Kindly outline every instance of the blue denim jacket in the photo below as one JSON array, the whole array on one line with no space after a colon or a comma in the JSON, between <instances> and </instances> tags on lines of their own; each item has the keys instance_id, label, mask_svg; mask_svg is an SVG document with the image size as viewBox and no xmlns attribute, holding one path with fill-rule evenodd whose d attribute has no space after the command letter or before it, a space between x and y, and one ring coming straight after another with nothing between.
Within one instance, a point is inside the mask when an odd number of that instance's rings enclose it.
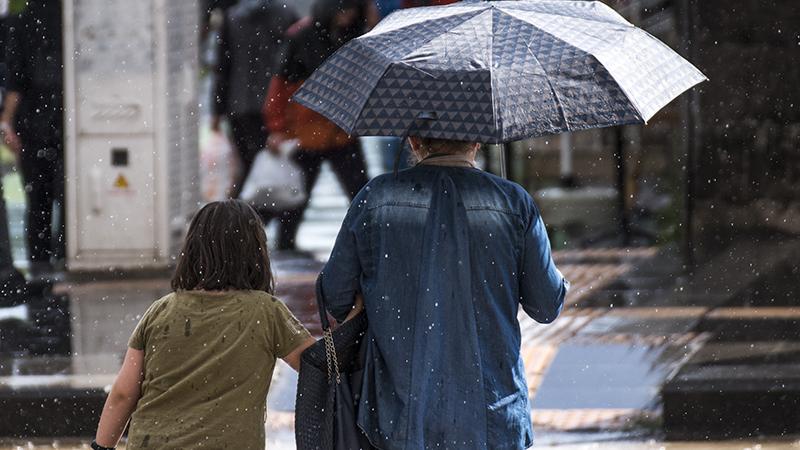
<instances>
[{"instance_id":1,"label":"blue denim jacket","mask_svg":"<svg viewBox=\"0 0 800 450\"><path fill-rule=\"evenodd\" d=\"M321 278L322 293L332 315L340 321L350 311L356 291L362 292L369 323L367 361L359 409L359 424L373 443L383 449L521 449L531 446L533 437L527 386L520 351L519 307L538 322L549 323L559 315L569 285L553 263L545 227L530 195L516 184L476 169L420 165L411 169L374 178L353 200Z\"/></svg>"}]
</instances>

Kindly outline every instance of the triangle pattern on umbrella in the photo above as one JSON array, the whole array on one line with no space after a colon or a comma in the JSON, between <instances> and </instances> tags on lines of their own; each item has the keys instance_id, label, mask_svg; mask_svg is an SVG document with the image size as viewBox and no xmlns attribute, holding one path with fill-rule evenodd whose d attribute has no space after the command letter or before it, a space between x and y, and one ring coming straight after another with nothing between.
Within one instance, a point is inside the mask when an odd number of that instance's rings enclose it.
<instances>
[{"instance_id":1,"label":"triangle pattern on umbrella","mask_svg":"<svg viewBox=\"0 0 800 450\"><path fill-rule=\"evenodd\" d=\"M492 10L487 10L440 34L404 57L400 60L422 70L431 70L444 69L460 71L477 70L488 70L492 59L491 47L492 35Z\"/></svg>"},{"instance_id":2,"label":"triangle pattern on umbrella","mask_svg":"<svg viewBox=\"0 0 800 450\"><path fill-rule=\"evenodd\" d=\"M328 59L306 82L296 94L295 100L325 115L349 133L364 135L415 135L494 143L588 128L643 122L682 92L705 78L698 70L658 40L629 23L610 8L598 1L503 0L490 2L465 2L442 7L428 7L396 11L369 33L349 43Z\"/></svg>"}]
</instances>

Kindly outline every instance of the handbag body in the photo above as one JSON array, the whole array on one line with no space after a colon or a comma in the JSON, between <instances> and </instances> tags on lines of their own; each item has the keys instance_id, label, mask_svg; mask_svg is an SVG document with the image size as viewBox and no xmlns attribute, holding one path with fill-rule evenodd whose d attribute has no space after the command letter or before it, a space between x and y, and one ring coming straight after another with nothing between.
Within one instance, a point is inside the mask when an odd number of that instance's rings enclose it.
<instances>
[{"instance_id":1,"label":"handbag body","mask_svg":"<svg viewBox=\"0 0 800 450\"><path fill-rule=\"evenodd\" d=\"M316 288L318 305L324 337L303 352L301 358L295 412L295 435L297 450L375 450L357 424L357 407L365 359L366 334L368 325L365 311L361 311L358 315L338 326L335 330L331 328L318 279Z\"/></svg>"}]
</instances>

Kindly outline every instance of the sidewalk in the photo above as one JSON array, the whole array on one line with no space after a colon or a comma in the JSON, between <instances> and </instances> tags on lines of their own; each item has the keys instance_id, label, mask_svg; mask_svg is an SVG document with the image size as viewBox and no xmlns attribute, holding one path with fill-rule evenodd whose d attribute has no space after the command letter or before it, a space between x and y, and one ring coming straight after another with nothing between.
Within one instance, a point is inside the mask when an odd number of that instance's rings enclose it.
<instances>
[{"instance_id":1,"label":"sidewalk","mask_svg":"<svg viewBox=\"0 0 800 450\"><path fill-rule=\"evenodd\" d=\"M714 447L705 443L661 445L662 429L661 387L689 362L709 357L709 348L719 345L717 323L731 329L731 321L747 321L756 330L755 320L800 321L800 309L764 306L745 309L729 306L668 306L685 304L670 298L681 291L655 275L666 257L655 249L607 249L555 253L555 259L573 285L563 316L551 325L539 325L521 313L522 349L533 407L533 419L538 447L647 449L652 448L750 448L800 448L799 443L760 444L756 441L739 441ZM108 386L113 382L128 336L148 304L169 290L167 279L98 282L70 285L71 337L72 357L21 357L0 363L0 393L43 395L51 391L70 396L70 392L85 394L85 434L91 434ZM319 333L313 285L321 263L298 258L275 261L279 296L312 331ZM281 362L277 369L268 400L268 448L293 448L293 410L297 375ZM46 429L54 430L71 410L46 419L39 401L28 411L7 411L13 418L4 417L1 421L39 420ZM54 397L51 407L71 408ZM795 347L777 347L770 352L791 351ZM26 443L12 442L33 449Z\"/></svg>"}]
</instances>

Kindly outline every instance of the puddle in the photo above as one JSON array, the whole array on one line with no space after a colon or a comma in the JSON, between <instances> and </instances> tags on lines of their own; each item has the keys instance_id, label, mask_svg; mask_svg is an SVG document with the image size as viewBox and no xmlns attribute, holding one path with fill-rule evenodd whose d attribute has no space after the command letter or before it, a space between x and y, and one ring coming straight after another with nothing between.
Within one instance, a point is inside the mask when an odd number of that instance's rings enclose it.
<instances>
[{"instance_id":1,"label":"puddle","mask_svg":"<svg viewBox=\"0 0 800 450\"><path fill-rule=\"evenodd\" d=\"M561 345L540 386L533 401L533 409L634 409L639 410L654 409L658 406L660 386L684 355L682 348L674 348L670 345L653 346L635 343L585 344L566 343Z\"/></svg>"},{"instance_id":2,"label":"puddle","mask_svg":"<svg viewBox=\"0 0 800 450\"><path fill-rule=\"evenodd\" d=\"M579 335L610 334L629 334L666 335L687 333L693 330L699 322L702 313L679 315L671 315L664 317L641 317L623 310L620 314L609 313L595 319L588 324L580 331Z\"/></svg>"}]
</instances>

